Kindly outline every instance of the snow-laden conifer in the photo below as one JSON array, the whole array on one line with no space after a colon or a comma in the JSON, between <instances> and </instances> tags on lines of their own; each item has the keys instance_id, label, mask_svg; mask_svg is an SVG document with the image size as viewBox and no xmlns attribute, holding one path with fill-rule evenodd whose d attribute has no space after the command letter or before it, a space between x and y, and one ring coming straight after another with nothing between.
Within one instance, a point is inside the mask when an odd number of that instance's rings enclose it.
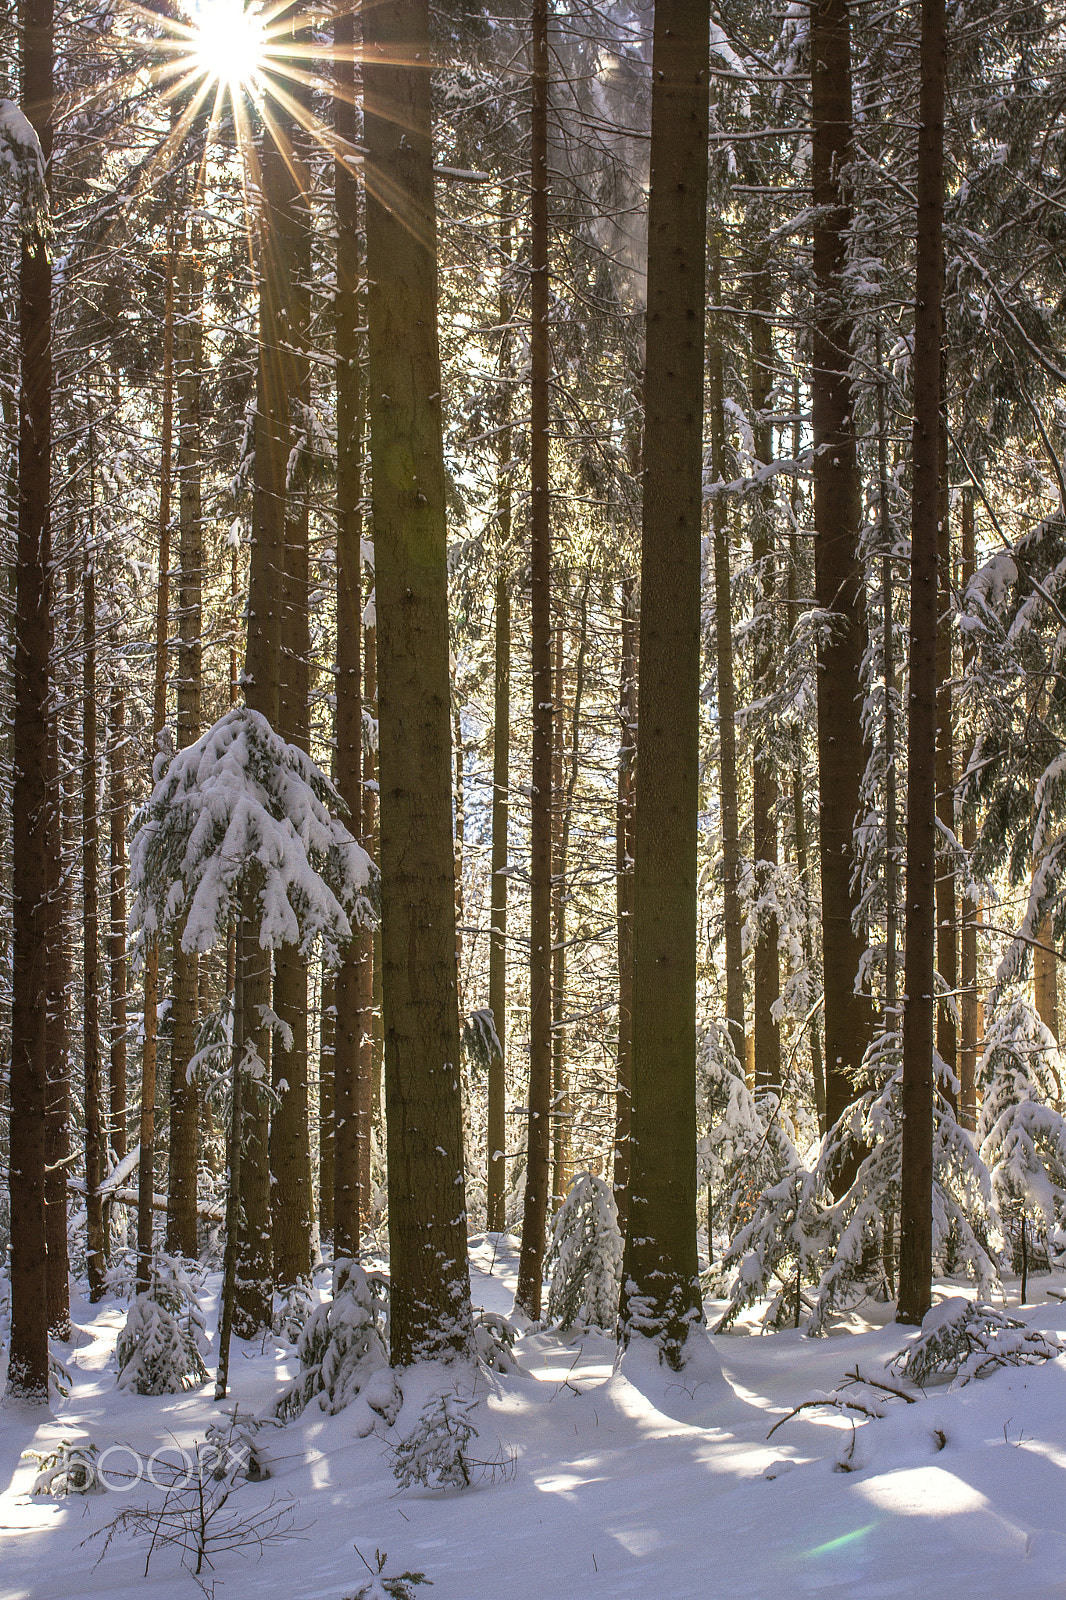
<instances>
[{"instance_id":1,"label":"snow-laden conifer","mask_svg":"<svg viewBox=\"0 0 1066 1600\"><path fill-rule=\"evenodd\" d=\"M735 1270L728 1303L716 1331L729 1327L746 1307L770 1297L769 1321L804 1320L808 1333L822 1333L830 1315L869 1289L872 1278L882 1276L882 1257L892 1253L891 1220L898 1215L902 1147L901 1072L898 1037L890 1034L878 1041L866 1059L873 1086L859 1097L826 1136L811 1166L797 1165L760 1197L753 1217L731 1243L722 1264ZM956 1122L946 1091L955 1082L938 1057L933 1146L933 1253L941 1270L966 1271L985 1298L998 1280L998 1233L988 1173L967 1132ZM856 1163L855 1175L844 1195L834 1200L832 1183L851 1160ZM809 1305L802 1296L805 1284L813 1290Z\"/></svg>"},{"instance_id":2,"label":"snow-laden conifer","mask_svg":"<svg viewBox=\"0 0 1066 1600\"><path fill-rule=\"evenodd\" d=\"M1062 1059L1055 1038L1021 994L1011 994L996 1009L986 1027L986 1046L976 1076L982 1099L976 1137L982 1158L990 1170L993 1202L1008 1232L1016 1231L1019 1217L1027 1217L1044 1230L1066 1222L1066 1119L1056 1107L1062 1096Z\"/></svg>"},{"instance_id":3,"label":"snow-laden conifer","mask_svg":"<svg viewBox=\"0 0 1066 1600\"><path fill-rule=\"evenodd\" d=\"M1059 1342L988 1304L956 1296L939 1303L925 1315L919 1336L891 1359L890 1365L903 1376L922 1387L933 1383L955 1381L961 1387L972 1379L985 1377L1000 1366L1034 1365L1056 1357L1066 1348Z\"/></svg>"},{"instance_id":4,"label":"snow-laden conifer","mask_svg":"<svg viewBox=\"0 0 1066 1600\"><path fill-rule=\"evenodd\" d=\"M134 1298L116 1346L119 1387L145 1396L176 1393L203 1383L208 1375L202 1353L207 1344L204 1320L195 1289L179 1259L161 1253L154 1258L149 1288Z\"/></svg>"},{"instance_id":5,"label":"snow-laden conifer","mask_svg":"<svg viewBox=\"0 0 1066 1600\"><path fill-rule=\"evenodd\" d=\"M376 868L339 818L344 808L332 784L306 754L278 737L261 714L239 706L226 713L201 739L174 755L157 781L143 814L130 856L131 926L141 945L180 925L183 950L205 951L223 936L239 909L246 882L254 891L258 907L260 945L266 949L293 942L306 952L320 938L333 947L350 937L353 926L372 923Z\"/></svg>"},{"instance_id":6,"label":"snow-laden conifer","mask_svg":"<svg viewBox=\"0 0 1066 1600\"><path fill-rule=\"evenodd\" d=\"M548 1303L548 1320L565 1330L576 1325L614 1329L617 1321L622 1267L623 1244L614 1197L610 1185L602 1178L587 1172L577 1174L556 1216L545 1266L551 1280Z\"/></svg>"},{"instance_id":7,"label":"snow-laden conifer","mask_svg":"<svg viewBox=\"0 0 1066 1600\"><path fill-rule=\"evenodd\" d=\"M295 1345L302 1370L283 1392L273 1408L279 1418L297 1417L317 1394L321 1409L335 1415L357 1397L376 1373L388 1367L387 1318L381 1279L372 1279L355 1262L344 1258L335 1262L332 1296L313 1310ZM399 1403L390 1377L388 1390L375 1388L372 1408L393 1421Z\"/></svg>"}]
</instances>

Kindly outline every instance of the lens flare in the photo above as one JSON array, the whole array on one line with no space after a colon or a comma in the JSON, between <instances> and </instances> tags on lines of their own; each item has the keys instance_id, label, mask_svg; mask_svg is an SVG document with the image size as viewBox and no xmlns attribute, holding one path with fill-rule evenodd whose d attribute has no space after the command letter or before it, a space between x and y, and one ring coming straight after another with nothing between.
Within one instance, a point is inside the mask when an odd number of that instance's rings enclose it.
<instances>
[{"instance_id":1,"label":"lens flare","mask_svg":"<svg viewBox=\"0 0 1066 1600\"><path fill-rule=\"evenodd\" d=\"M231 90L251 87L263 68L266 41L263 23L258 12L246 8L242 0L202 0L194 15L194 30L191 47L197 71L209 79L228 86Z\"/></svg>"}]
</instances>

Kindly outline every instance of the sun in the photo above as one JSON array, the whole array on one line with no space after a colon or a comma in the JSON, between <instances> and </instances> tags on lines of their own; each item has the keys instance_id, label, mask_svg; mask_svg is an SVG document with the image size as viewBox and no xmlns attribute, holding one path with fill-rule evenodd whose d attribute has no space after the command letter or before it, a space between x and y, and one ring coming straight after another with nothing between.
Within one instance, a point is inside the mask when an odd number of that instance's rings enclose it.
<instances>
[{"instance_id":1,"label":"sun","mask_svg":"<svg viewBox=\"0 0 1066 1600\"><path fill-rule=\"evenodd\" d=\"M252 87L263 70L266 47L266 34L262 18L258 11L246 7L242 0L200 0L192 15L193 29L190 48L197 72L209 79L228 86L232 90Z\"/></svg>"}]
</instances>

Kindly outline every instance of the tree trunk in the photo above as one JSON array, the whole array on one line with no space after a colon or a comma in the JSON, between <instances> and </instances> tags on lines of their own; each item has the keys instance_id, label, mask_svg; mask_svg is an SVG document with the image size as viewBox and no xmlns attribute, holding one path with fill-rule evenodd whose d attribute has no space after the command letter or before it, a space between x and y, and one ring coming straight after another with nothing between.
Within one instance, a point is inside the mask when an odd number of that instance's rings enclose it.
<instances>
[{"instance_id":1,"label":"tree trunk","mask_svg":"<svg viewBox=\"0 0 1066 1600\"><path fill-rule=\"evenodd\" d=\"M885 972L885 1032L899 1032L897 943L898 937L896 725L895 704L895 663L892 562L894 540L888 506L887 432L885 410L885 384L882 380L882 358L880 329L876 334L879 528L881 542L882 670L885 700L884 727L885 777L885 917L886 939Z\"/></svg>"},{"instance_id":2,"label":"tree trunk","mask_svg":"<svg viewBox=\"0 0 1066 1600\"><path fill-rule=\"evenodd\" d=\"M563 1120L563 1107L566 1096L564 1027L566 974L565 927L565 865L562 855L564 727L565 710L564 633L563 612L570 600L570 574L565 570L558 578L559 599L554 633L552 769L553 814L552 822L551 925L552 930L551 953L552 990L551 1171L550 1208L554 1216L565 1195L566 1130Z\"/></svg>"},{"instance_id":3,"label":"tree trunk","mask_svg":"<svg viewBox=\"0 0 1066 1600\"><path fill-rule=\"evenodd\" d=\"M17 545L15 575L13 778L13 968L10 1150L11 1316L8 1393L12 1400L48 1404L48 1308L45 1209L46 1028L49 907L47 792L51 575L50 486L52 357L50 256L41 235L23 237L20 262L20 390ZM46 162L51 154L53 75L53 0L26 0L22 13L21 46L23 108L40 139Z\"/></svg>"},{"instance_id":4,"label":"tree trunk","mask_svg":"<svg viewBox=\"0 0 1066 1600\"><path fill-rule=\"evenodd\" d=\"M696 1243L696 1137L695 1102L702 448L708 128L709 0L656 0L654 22L648 248L644 465L639 666L639 706L635 840L632 1144L630 1211L622 1279L621 1328L626 1339L638 1333L658 1340L662 1356L673 1368L684 1364L687 1332L702 1316Z\"/></svg>"},{"instance_id":5,"label":"tree trunk","mask_svg":"<svg viewBox=\"0 0 1066 1600\"><path fill-rule=\"evenodd\" d=\"M622 584L619 708L620 732L616 798L615 861L619 1008L616 1065L616 1106L613 1175L613 1190L621 1233L624 1239L628 1221L631 1127L633 942L633 817L637 720L636 677L637 610L635 577L626 577Z\"/></svg>"},{"instance_id":6,"label":"tree trunk","mask_svg":"<svg viewBox=\"0 0 1066 1600\"><path fill-rule=\"evenodd\" d=\"M530 542L532 706L532 768L530 864L530 1025L526 1179L516 1304L534 1321L540 1317L551 1148L551 1019L552 689L550 625L551 551L550 467L549 463L550 385L548 218L549 183L547 118L549 93L548 0L533 0L531 46L531 190L530 235L531 274L530 375Z\"/></svg>"},{"instance_id":7,"label":"tree trunk","mask_svg":"<svg viewBox=\"0 0 1066 1600\"><path fill-rule=\"evenodd\" d=\"M287 399L293 390L287 309L291 301L289 270L292 258L286 235L291 182L282 153L266 136L261 149L261 192L259 270L259 351L255 437L255 475L245 671L245 702L277 729L279 717L279 659L283 627L286 518L286 475L291 443ZM272 1311L272 1263L268 1104L257 1078L248 1073L243 1092L245 1132L241 1163L241 1233L239 1239L234 1329L247 1338L270 1326ZM261 1020L271 1001L271 959L260 945L254 893L249 885L242 904L243 994L246 1039L257 1062L254 1072L269 1083L272 1048L271 1030Z\"/></svg>"},{"instance_id":8,"label":"tree trunk","mask_svg":"<svg viewBox=\"0 0 1066 1600\"><path fill-rule=\"evenodd\" d=\"M739 894L740 866L739 820L729 547L726 500L720 492L712 502L715 593L715 614L719 748L720 797L723 867L723 910L726 976L726 1017L734 1053L742 1069L745 1061L745 1016L741 918ZM709 359L709 396L712 474L717 485L726 483L723 328L720 309L713 313ZM721 301L720 260L720 235L716 228L712 236L711 291L717 309Z\"/></svg>"},{"instance_id":9,"label":"tree trunk","mask_svg":"<svg viewBox=\"0 0 1066 1600\"><path fill-rule=\"evenodd\" d=\"M48 1289L48 1328L51 1335L64 1341L70 1338L67 1184L69 1155L70 1049L69 989L71 978L70 927L66 862L72 857L64 848L63 817L66 786L61 770L59 736L60 696L56 670L49 714L47 791L49 795L47 860L50 876L48 895L50 922L48 943L46 1165L45 1185ZM58 668L54 626L50 656Z\"/></svg>"},{"instance_id":10,"label":"tree trunk","mask_svg":"<svg viewBox=\"0 0 1066 1600\"><path fill-rule=\"evenodd\" d=\"M754 954L754 1038L756 1091L781 1096L781 1030L774 1013L780 998L780 967L777 918L771 915L764 918L757 937ZM774 692L777 651L772 523L773 490L770 484L756 492L753 503L752 556L757 578L759 597L758 625L754 641L753 686L756 699L765 700ZM752 265L751 292L752 398L756 460L768 466L774 457L770 408L773 383L772 292L768 254L761 246ZM777 818L778 789L775 757L764 736L755 749L753 760L753 852L760 895L778 866Z\"/></svg>"},{"instance_id":11,"label":"tree trunk","mask_svg":"<svg viewBox=\"0 0 1066 1600\"><path fill-rule=\"evenodd\" d=\"M488 1075L487 1156L487 1224L489 1231L502 1232L505 1226L506 1158L507 942L507 886L508 848L510 710L510 598L506 575L501 566L496 578L492 815L489 977L489 1004L501 1049L499 1055L490 1060ZM510 538L510 485L501 471L498 503L501 551ZM510 441L508 437L506 463L509 471Z\"/></svg>"},{"instance_id":12,"label":"tree trunk","mask_svg":"<svg viewBox=\"0 0 1066 1600\"><path fill-rule=\"evenodd\" d=\"M980 903L964 893L961 907L960 1018L960 1098L959 1115L962 1126L974 1133L976 1126L976 1068L979 1055L980 1021L980 1003L977 976L977 924L980 914ZM963 490L961 524L961 589L964 596L975 571L975 536L973 490L969 487ZM968 858L976 843L976 818L972 803L965 807L962 818L962 844ZM975 669L976 648L968 631L963 633L963 674L968 677Z\"/></svg>"},{"instance_id":13,"label":"tree trunk","mask_svg":"<svg viewBox=\"0 0 1066 1600\"><path fill-rule=\"evenodd\" d=\"M922 9L914 380L913 481L907 814L907 888L902 1110L903 1121L898 1322L920 1324L930 1304L932 1267L933 1044L935 921L938 537L943 255L943 149L946 54L944 0L923 0Z\"/></svg>"},{"instance_id":14,"label":"tree trunk","mask_svg":"<svg viewBox=\"0 0 1066 1600\"><path fill-rule=\"evenodd\" d=\"M361 315L358 180L342 156L335 165L335 191L338 222L336 323L338 438L337 499L338 543L337 576L337 690L336 753L338 789L349 810L353 833L363 833L362 557L362 445L363 405L359 324ZM373 968L373 935L359 931L344 950L336 978L337 1014L334 1063L335 1164L334 1175L335 1256L356 1254L369 1214L370 1192L363 1182L363 1148L369 1153L370 1064L368 1045L371 1023ZM350 10L337 17L335 24L337 94L333 103L337 137L353 147L356 143L355 72L356 17Z\"/></svg>"},{"instance_id":15,"label":"tree trunk","mask_svg":"<svg viewBox=\"0 0 1066 1600\"><path fill-rule=\"evenodd\" d=\"M112 1155L117 1164L127 1155L127 974L126 939L127 904L126 815L127 811L125 697L121 660L112 684L110 698L110 819L110 921L109 944L110 988L110 1110Z\"/></svg>"},{"instance_id":16,"label":"tree trunk","mask_svg":"<svg viewBox=\"0 0 1066 1600\"><path fill-rule=\"evenodd\" d=\"M433 184L428 0L383 0L364 14L364 98L367 260L370 355L369 378L379 651L378 676L383 999L385 1036L391 1281L391 1358L394 1366L472 1348L465 1212L454 908L445 498L437 325L436 223Z\"/></svg>"},{"instance_id":17,"label":"tree trunk","mask_svg":"<svg viewBox=\"0 0 1066 1600\"><path fill-rule=\"evenodd\" d=\"M200 387L203 362L203 236L199 220L189 221L179 257L176 292L175 373L178 421L177 463L179 534L177 693L177 745L180 750L195 742L201 733L203 532L202 523ZM195 1052L199 1009L199 961L197 955L181 949L181 927L174 933L169 1153L166 1247L169 1253L195 1259L197 1255L197 1173L199 1138L199 1092L187 1069Z\"/></svg>"},{"instance_id":18,"label":"tree trunk","mask_svg":"<svg viewBox=\"0 0 1066 1600\"><path fill-rule=\"evenodd\" d=\"M867 631L860 540L862 508L849 370L853 330L845 283L847 237L852 217L844 176L852 155L852 102L848 0L815 0L811 13L812 95L812 159L815 212L814 249L816 316L813 339L812 402L814 457L815 584L818 607L834 624L819 637L817 682L826 1096L827 1123L832 1127L851 1101L869 1035L869 1005L854 989L866 939L852 927L859 891L852 883L855 862L854 835L865 757L861 718L863 661ZM838 1186L847 1183L848 1174L838 1175Z\"/></svg>"},{"instance_id":19,"label":"tree trunk","mask_svg":"<svg viewBox=\"0 0 1066 1600\"><path fill-rule=\"evenodd\" d=\"M107 1262L107 1241L100 1188L107 1169L99 1017L99 915L98 882L99 853L96 669L96 543L94 509L93 421L89 417L89 524L84 554L83 599L82 861L84 950L83 955L83 1050L87 1235L86 1260L90 1301L98 1301L104 1293Z\"/></svg>"},{"instance_id":20,"label":"tree trunk","mask_svg":"<svg viewBox=\"0 0 1066 1600\"><path fill-rule=\"evenodd\" d=\"M169 612L169 577L172 468L175 245L173 221L169 221L165 267L165 300L163 346L164 360L161 433L160 489L158 535L158 572L155 629L155 647L151 751L153 764L166 718L167 647ZM159 988L159 944L153 939L146 952L144 996L144 1030L139 1137L137 1267L136 1286L139 1293L146 1290L150 1281L153 1250L153 1222L156 1078Z\"/></svg>"},{"instance_id":21,"label":"tree trunk","mask_svg":"<svg viewBox=\"0 0 1066 1600\"><path fill-rule=\"evenodd\" d=\"M952 619L953 597L946 413L942 399L939 426L938 461L938 608L936 654L936 814L941 827L954 835L955 827L954 740L952 680ZM942 865L936 876L936 971L953 1002L958 986L957 900L954 856L942 851ZM957 1028L952 1004L945 995L936 1006L936 1051L953 1075L957 1072ZM949 1090L948 1097L957 1112L956 1096Z\"/></svg>"},{"instance_id":22,"label":"tree trunk","mask_svg":"<svg viewBox=\"0 0 1066 1600\"><path fill-rule=\"evenodd\" d=\"M296 943L286 943L275 950L274 1008L281 1025L272 1053L272 1081L275 1097L270 1134L271 1210L275 1286L284 1291L310 1276L313 1222L308 1081L308 962ZM288 742L309 754L310 642L308 604L309 580L309 491L306 460L290 457L283 598L282 602L278 732ZM310 321L311 229L307 136L295 120L289 130L290 146L287 174L292 181L285 196L284 245L289 251L289 297L283 308L290 351L291 386L287 395L290 437L297 448L309 449L311 387L308 348ZM310 47L307 33L297 28L292 47L298 52ZM296 99L304 99L304 90L296 89Z\"/></svg>"}]
</instances>

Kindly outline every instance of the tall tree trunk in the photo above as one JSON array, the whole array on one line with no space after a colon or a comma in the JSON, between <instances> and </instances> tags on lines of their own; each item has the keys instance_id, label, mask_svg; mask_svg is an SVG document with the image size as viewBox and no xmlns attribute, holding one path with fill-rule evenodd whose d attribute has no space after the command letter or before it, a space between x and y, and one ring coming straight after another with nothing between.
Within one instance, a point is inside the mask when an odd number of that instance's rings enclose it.
<instances>
[{"instance_id":1,"label":"tall tree trunk","mask_svg":"<svg viewBox=\"0 0 1066 1600\"><path fill-rule=\"evenodd\" d=\"M49 719L47 790L49 794L47 859L50 875L48 902L51 920L48 941L46 1167L45 1185L48 1289L48 1329L55 1338L70 1339L68 1219L67 1203L70 1081L69 987L71 980L70 930L72 923L68 916L66 864L70 857L64 848L63 817L66 784L61 770L59 734L60 698L57 670L54 676ZM51 659L58 667L53 626Z\"/></svg>"},{"instance_id":2,"label":"tall tree trunk","mask_svg":"<svg viewBox=\"0 0 1066 1600\"><path fill-rule=\"evenodd\" d=\"M320 1232L323 1240L333 1240L335 1232L335 1147L334 1068L336 1049L337 1021L336 971L323 962L321 969L321 1002L319 1032L318 1209Z\"/></svg>"},{"instance_id":3,"label":"tall tree trunk","mask_svg":"<svg viewBox=\"0 0 1066 1600\"><path fill-rule=\"evenodd\" d=\"M961 909L960 1016L960 1100L959 1113L962 1126L973 1132L976 1128L976 1075L981 1027L977 969L977 924L980 913L980 903L964 892ZM961 516L961 588L964 596L975 571L975 536L973 490L968 487L963 490ZM977 828L973 805L968 803L962 815L962 844L968 858L976 843ZM963 673L968 677L975 669L976 650L969 631L963 634Z\"/></svg>"},{"instance_id":4,"label":"tall tree trunk","mask_svg":"<svg viewBox=\"0 0 1066 1600\"><path fill-rule=\"evenodd\" d=\"M109 964L110 970L110 1112L112 1153L117 1163L127 1155L127 972L126 941L127 902L126 817L127 804L126 765L125 693L120 661L110 692L109 808L110 894Z\"/></svg>"},{"instance_id":5,"label":"tall tree trunk","mask_svg":"<svg viewBox=\"0 0 1066 1600\"><path fill-rule=\"evenodd\" d=\"M364 1029L360 1070L370 1086L372 1125L384 1146L384 1036L382 1006L381 933L379 925L369 942L369 975L365 975L371 1004L369 1029ZM377 757L376 744L364 749L363 820L363 844L372 858L379 859ZM365 627L363 639L364 683L363 704L368 715L377 718L377 629L375 624ZM369 1199L371 1192L371 1142L368 1135L359 1145L359 1168L361 1192Z\"/></svg>"},{"instance_id":6,"label":"tall tree trunk","mask_svg":"<svg viewBox=\"0 0 1066 1600\"><path fill-rule=\"evenodd\" d=\"M564 1029L566 972L565 931L565 865L562 856L564 728L565 710L564 631L563 613L570 600L570 573L565 570L559 575L557 613L554 633L552 771L553 814L552 819L551 927L552 1017L551 1166L550 1208L554 1214L565 1196L566 1129L563 1120L563 1103L566 1095Z\"/></svg>"},{"instance_id":7,"label":"tall tree trunk","mask_svg":"<svg viewBox=\"0 0 1066 1600\"><path fill-rule=\"evenodd\" d=\"M862 513L850 377L852 320L846 297L846 250L852 210L845 186L852 150L852 96L848 0L816 0L811 11L813 189L815 206L814 253L816 312L813 341L812 402L814 458L815 583L818 608L834 623L819 638L817 679L826 1096L828 1125L834 1125L852 1098L869 1034L869 1005L854 989L866 940L852 926L859 890L852 882L855 863L854 836L865 758L861 717L863 661L867 631L860 540Z\"/></svg>"},{"instance_id":8,"label":"tall tree trunk","mask_svg":"<svg viewBox=\"0 0 1066 1600\"><path fill-rule=\"evenodd\" d=\"M644 494L642 537L634 923L632 1154L630 1210L622 1278L621 1328L626 1338L638 1333L658 1340L663 1358L674 1368L683 1364L688 1330L702 1315L696 1244L696 1146L695 1093L702 450L709 77L709 0L656 0L653 44L645 382Z\"/></svg>"},{"instance_id":9,"label":"tall tree trunk","mask_svg":"<svg viewBox=\"0 0 1066 1600\"><path fill-rule=\"evenodd\" d=\"M454 911L445 496L437 323L436 219L433 187L428 0L383 0L364 14L364 98L367 262L370 354L369 377L379 653L378 670L382 948L388 1148L392 1363L396 1365L472 1348L472 1331L466 1237Z\"/></svg>"},{"instance_id":10,"label":"tall tree trunk","mask_svg":"<svg viewBox=\"0 0 1066 1600\"><path fill-rule=\"evenodd\" d=\"M551 655L551 520L549 452L551 351L549 339L548 124L549 74L547 0L533 0L531 41L530 380L530 536L532 720L530 883L530 1055L528 1101L526 1175L516 1304L536 1321L540 1317L551 1148L551 1018L552 690Z\"/></svg>"},{"instance_id":11,"label":"tall tree trunk","mask_svg":"<svg viewBox=\"0 0 1066 1600\"><path fill-rule=\"evenodd\" d=\"M616 800L615 861L619 1014L616 1059L616 1105L613 1174L613 1192L623 1239L628 1225L631 1124L633 952L633 841L637 715L636 645L637 631L636 578L623 578L620 626L619 712L620 732Z\"/></svg>"},{"instance_id":12,"label":"tall tree trunk","mask_svg":"<svg viewBox=\"0 0 1066 1600\"><path fill-rule=\"evenodd\" d=\"M899 1032L897 947L898 931L896 731L895 698L895 664L892 567L893 533L888 506L887 432L885 410L885 384L882 380L882 357L880 328L876 334L878 458L878 501L881 545L882 631L882 671L885 701L884 726L885 776L885 897L886 901L885 1012L885 1032Z\"/></svg>"},{"instance_id":13,"label":"tall tree trunk","mask_svg":"<svg viewBox=\"0 0 1066 1600\"><path fill-rule=\"evenodd\" d=\"M712 502L715 596L717 687L719 726L719 760L723 869L723 911L726 973L726 1017L734 1054L742 1069L745 1061L745 1019L741 913L739 893L740 867L739 817L729 545L726 500L720 492ZM709 396L712 472L715 482L723 487L727 480L725 446L724 342L721 311L720 234L715 228L712 238L710 285L716 309L713 315L709 357Z\"/></svg>"},{"instance_id":14,"label":"tall tree trunk","mask_svg":"<svg viewBox=\"0 0 1066 1600\"><path fill-rule=\"evenodd\" d=\"M178 425L177 462L179 542L177 689L177 745L180 750L195 742L201 733L203 541L200 390L203 361L203 230L197 217L188 221L180 250L176 287L175 374ZM199 1139L199 1092L188 1070L195 1051L199 1008L199 959L181 948L181 927L175 932L173 952L169 1157L166 1247L169 1253L195 1259L197 1255L197 1174Z\"/></svg>"},{"instance_id":15,"label":"tall tree trunk","mask_svg":"<svg viewBox=\"0 0 1066 1600\"><path fill-rule=\"evenodd\" d=\"M948 473L946 410L942 392L938 448L938 609L936 655L936 814L941 827L953 835L955 830L955 801L952 646L953 573L950 526L950 489ZM941 869L936 876L936 971L948 994L938 1002L936 1016L936 1051L953 1075L957 1072L957 1031L954 1007L958 981L958 947L956 877L953 855L943 851ZM957 1111L956 1096L949 1090L947 1096Z\"/></svg>"},{"instance_id":16,"label":"tall tree trunk","mask_svg":"<svg viewBox=\"0 0 1066 1600\"><path fill-rule=\"evenodd\" d=\"M158 564L151 752L153 763L166 720L167 649L169 614L169 575L172 478L174 315L176 256L173 220L168 222L165 268L165 299L163 345L164 364L161 427L160 486L158 534ZM159 944L154 939L146 951L144 997L144 1030L139 1137L137 1265L136 1285L139 1292L146 1290L150 1280L153 1249L153 1222L156 1082L159 986Z\"/></svg>"},{"instance_id":17,"label":"tall tree trunk","mask_svg":"<svg viewBox=\"0 0 1066 1600\"><path fill-rule=\"evenodd\" d=\"M255 475L245 671L245 703L277 729L279 717L279 659L283 627L286 518L286 472L291 447L287 401L292 390L288 319L291 256L286 237L291 181L283 154L264 136L261 153L261 196L259 266L259 350L255 436ZM272 1310L272 1262L268 1102L257 1079L249 1074L242 1093L245 1132L240 1166L241 1230L238 1248L234 1330L247 1338L270 1326ZM259 942L254 886L248 885L242 906L243 998L246 1043L256 1059L255 1073L269 1083L272 1042L270 1027L262 1021L271 1001L271 959Z\"/></svg>"},{"instance_id":18,"label":"tall tree trunk","mask_svg":"<svg viewBox=\"0 0 1066 1600\"><path fill-rule=\"evenodd\" d=\"M352 832L363 833L362 556L362 446L363 406L359 325L361 313L358 182L343 149L335 165L335 192L338 223L336 320L338 440L337 495L338 545L337 574L337 692L336 753L338 789L350 812ZM373 998L373 937L361 930L345 948L335 980L337 1014L334 1053L334 1181L335 1255L355 1255L369 1215L369 1184L363 1186L363 1147L370 1153L370 1035ZM346 147L356 144L355 71L356 17L351 10L335 19L337 93L334 103L335 131Z\"/></svg>"},{"instance_id":19,"label":"tall tree trunk","mask_svg":"<svg viewBox=\"0 0 1066 1600\"><path fill-rule=\"evenodd\" d=\"M781 1039L775 1009L780 999L780 968L777 918L769 914L760 927L754 951L754 1038L756 1091L781 1095ZM769 484L755 493L753 505L752 554L759 590L758 629L754 643L753 684L756 699L765 700L774 692L777 653L772 515L773 491ZM772 424L769 407L773 384L772 293L768 253L761 245L753 262L751 284L751 342L755 459L768 466L773 458ZM753 852L760 891L778 866L777 808L778 794L775 757L764 736L755 749L753 760Z\"/></svg>"},{"instance_id":20,"label":"tall tree trunk","mask_svg":"<svg viewBox=\"0 0 1066 1600\"><path fill-rule=\"evenodd\" d=\"M274 1008L281 1025L272 1053L272 1077L275 1100L270 1133L271 1206L275 1285L284 1290L311 1276L312 1200L308 1080L308 962L298 945L287 943L275 951ZM308 603L309 581L309 494L306 460L290 457L280 663L278 732L287 741L309 754L310 645ZM289 297L284 309L291 352L290 435L297 448L310 449L309 424L311 395L308 350L310 318L311 236L307 137L295 121L290 128L292 184L286 199L285 246L290 252ZM309 47L309 37L302 28L297 30L292 46L297 53Z\"/></svg>"},{"instance_id":21,"label":"tall tree trunk","mask_svg":"<svg viewBox=\"0 0 1066 1600\"><path fill-rule=\"evenodd\" d=\"M106 1137L104 1116L99 1009L99 916L98 883L99 853L96 670L96 543L94 507L93 421L89 418L90 477L90 509L83 570L83 621L82 850L84 951L83 956L83 1048L87 1238L86 1260L90 1301L100 1300L104 1292L107 1261L107 1246L101 1187L106 1172Z\"/></svg>"},{"instance_id":22,"label":"tall tree trunk","mask_svg":"<svg viewBox=\"0 0 1066 1600\"><path fill-rule=\"evenodd\" d=\"M15 578L13 779L13 970L10 1151L11 1312L8 1393L12 1400L48 1404L48 1308L45 1205L46 1032L49 907L47 788L51 585L50 482L52 360L50 259L45 239L35 234L23 237L20 261L20 387L17 544ZM46 162L52 148L53 0L25 0L20 40L24 111L38 135Z\"/></svg>"},{"instance_id":23,"label":"tall tree trunk","mask_svg":"<svg viewBox=\"0 0 1066 1600\"><path fill-rule=\"evenodd\" d=\"M511 625L510 594L506 570L512 531L511 488L512 452L510 362L512 349L508 330L513 308L505 280L511 255L511 188L507 184L502 192L499 235L501 267L499 314L502 332L499 359L499 393L500 423L497 438L497 533L499 560L495 589L493 763L490 911L489 1000L501 1052L490 1061L488 1072L487 1145L487 1228L498 1233L505 1228L506 1153L507 963Z\"/></svg>"},{"instance_id":24,"label":"tall tree trunk","mask_svg":"<svg viewBox=\"0 0 1066 1600\"><path fill-rule=\"evenodd\" d=\"M933 1045L935 922L938 537L943 257L943 153L946 52L944 0L922 0L914 380L913 476L907 821L907 889L902 1109L903 1121L898 1322L919 1324L930 1306L932 1267Z\"/></svg>"}]
</instances>

